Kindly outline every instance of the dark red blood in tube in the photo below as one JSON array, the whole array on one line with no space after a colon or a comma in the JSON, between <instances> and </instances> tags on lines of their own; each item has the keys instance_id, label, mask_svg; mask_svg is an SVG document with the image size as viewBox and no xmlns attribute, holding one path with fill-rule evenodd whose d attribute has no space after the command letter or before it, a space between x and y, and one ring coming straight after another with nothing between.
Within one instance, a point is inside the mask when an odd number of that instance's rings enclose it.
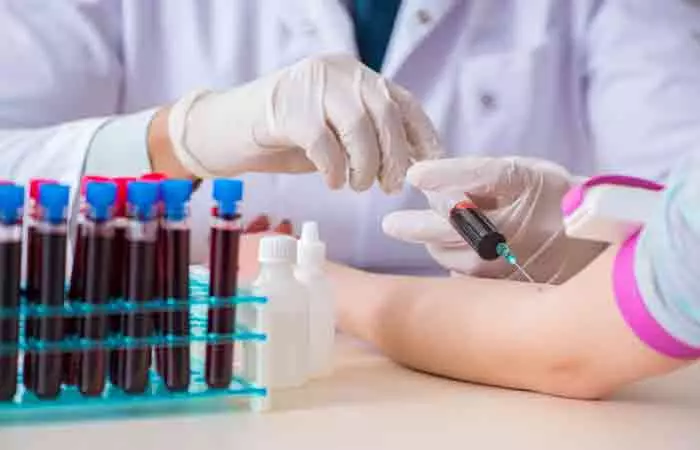
<instances>
[{"instance_id":1,"label":"dark red blood in tube","mask_svg":"<svg viewBox=\"0 0 700 450\"><path fill-rule=\"evenodd\" d=\"M38 206L39 190L43 184L57 184L57 180L49 179L34 179L30 182L27 233L26 301L28 306L37 306L39 302L39 289L41 281L41 241L36 230L36 224L40 217L40 207ZM35 369L37 356L35 352L26 351L23 358L23 383L26 389L33 392L36 384ZM38 329L38 319L34 317L27 317L25 325L25 335L28 341L36 340Z\"/></svg>"},{"instance_id":2,"label":"dark red blood in tube","mask_svg":"<svg viewBox=\"0 0 700 450\"><path fill-rule=\"evenodd\" d=\"M0 305L6 312L19 308L20 304L21 251L21 241L5 241L0 243L0 272L2 276L0 280ZM17 387L18 363L18 351L6 349L0 353L0 401L8 401L14 397ZM19 314L11 316L4 315L0 320L0 344L17 346L19 335Z\"/></svg>"},{"instance_id":3,"label":"dark red blood in tube","mask_svg":"<svg viewBox=\"0 0 700 450\"><path fill-rule=\"evenodd\" d=\"M189 311L186 303L189 296L189 258L190 234L188 229L166 229L164 243L166 257L166 297L177 301L178 305L172 310L168 310L162 317L162 328L169 335L180 338L189 336ZM182 391L188 389L190 378L190 353L189 342L167 346L163 354L163 361L164 377L167 388L172 391Z\"/></svg>"},{"instance_id":4,"label":"dark red blood in tube","mask_svg":"<svg viewBox=\"0 0 700 450\"><path fill-rule=\"evenodd\" d=\"M66 231L50 230L45 231L38 229L41 249L41 281L39 291L39 301L42 306L54 308L62 306L64 301L65 258L66 244ZM56 398L59 394L62 377L62 352L58 350L43 350L38 352L36 361L35 372L36 380L35 393L39 398L46 399ZM37 333L39 339L48 344L59 342L63 339L63 318L57 315L49 315L38 318Z\"/></svg>"},{"instance_id":5,"label":"dark red blood in tube","mask_svg":"<svg viewBox=\"0 0 700 450\"><path fill-rule=\"evenodd\" d=\"M127 298L138 304L153 301L153 277L155 265L155 242L128 241L127 245L128 259L128 267ZM129 394L137 394L145 392L148 385L148 377L151 361L150 354L151 350L149 345L143 345L126 349L123 353L121 375L122 389ZM122 315L122 332L124 336L135 339L142 339L150 337L152 332L152 314L145 312L135 312Z\"/></svg>"},{"instance_id":6,"label":"dark red blood in tube","mask_svg":"<svg viewBox=\"0 0 700 450\"><path fill-rule=\"evenodd\" d=\"M127 191L128 183L136 179L132 177L119 177L113 179L117 186L117 196L114 211L114 235L112 247L112 265L110 285L110 302L115 305L125 298L128 268L126 231L127 203ZM109 379L113 385L121 387L121 376L119 363L123 350L114 349L109 352ZM121 333L121 313L114 313L109 316L108 323L110 334L117 335Z\"/></svg>"},{"instance_id":7,"label":"dark red blood in tube","mask_svg":"<svg viewBox=\"0 0 700 450\"><path fill-rule=\"evenodd\" d=\"M232 228L213 226L211 230L210 247L210 296L225 299L236 296L237 286L238 258L240 236L241 232L240 228ZM221 342L219 343L208 343L206 347L206 359L205 376L208 386L214 388L227 388L231 382L233 374L233 342ZM218 305L210 308L208 314L208 333L229 334L235 332L235 319L236 309L235 305ZM229 219L236 221L238 217Z\"/></svg>"},{"instance_id":8,"label":"dark red blood in tube","mask_svg":"<svg viewBox=\"0 0 700 450\"><path fill-rule=\"evenodd\" d=\"M84 298L86 304L102 308L109 301L110 289L110 279L112 256L112 230L105 225L98 223L87 238L86 262ZM102 348L98 348L81 351L79 361L78 384L81 393L86 396L100 396L105 388L108 358L108 352ZM103 312L89 313L82 321L79 328L81 338L98 343L105 340L108 335L108 315Z\"/></svg>"}]
</instances>

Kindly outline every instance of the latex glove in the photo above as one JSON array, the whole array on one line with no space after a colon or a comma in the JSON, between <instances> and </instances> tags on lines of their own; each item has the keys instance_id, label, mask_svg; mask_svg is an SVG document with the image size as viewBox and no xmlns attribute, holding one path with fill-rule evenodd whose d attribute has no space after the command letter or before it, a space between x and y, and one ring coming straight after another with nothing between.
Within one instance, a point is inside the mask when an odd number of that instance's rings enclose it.
<instances>
[{"instance_id":1,"label":"latex glove","mask_svg":"<svg viewBox=\"0 0 700 450\"><path fill-rule=\"evenodd\" d=\"M293 173L319 170L331 188L341 188L347 181L353 189L360 191L368 189L376 179L385 191L392 192L401 188L407 168L415 161L438 157L441 151L433 126L418 103L408 92L372 71L350 56L327 56L307 59L293 66L243 86L223 92L198 91L187 96L172 106L168 122L169 134L177 157L188 170L199 177L230 176L248 172L270 172Z\"/></svg>"},{"instance_id":2,"label":"latex glove","mask_svg":"<svg viewBox=\"0 0 700 450\"><path fill-rule=\"evenodd\" d=\"M462 198L466 195L481 208L504 235L522 267L538 282L560 283L580 270L605 248L604 244L569 238L564 233L560 203L563 196L574 183L573 177L563 168L547 161L523 158L500 158L467 157L419 163L409 170L406 181L425 192L433 210L396 211L383 219L383 228L386 234L403 241L425 244L429 252L439 264L450 270L464 274L493 278L511 277L515 279L523 279L512 267L500 258L495 261L483 261L451 226L448 220L449 200Z\"/></svg>"}]
</instances>

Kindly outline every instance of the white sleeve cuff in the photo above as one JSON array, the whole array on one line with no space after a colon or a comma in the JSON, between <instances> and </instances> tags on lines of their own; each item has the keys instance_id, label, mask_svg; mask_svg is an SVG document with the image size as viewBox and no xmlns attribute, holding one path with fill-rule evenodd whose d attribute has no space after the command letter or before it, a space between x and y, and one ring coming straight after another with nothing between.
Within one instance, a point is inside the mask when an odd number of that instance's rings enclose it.
<instances>
[{"instance_id":1,"label":"white sleeve cuff","mask_svg":"<svg viewBox=\"0 0 700 450\"><path fill-rule=\"evenodd\" d=\"M101 128L95 135L88 150L85 168L85 174L111 177L124 176L138 176L151 171L151 167L148 152L147 134L151 121L157 110L156 108L129 115L115 117Z\"/></svg>"}]
</instances>

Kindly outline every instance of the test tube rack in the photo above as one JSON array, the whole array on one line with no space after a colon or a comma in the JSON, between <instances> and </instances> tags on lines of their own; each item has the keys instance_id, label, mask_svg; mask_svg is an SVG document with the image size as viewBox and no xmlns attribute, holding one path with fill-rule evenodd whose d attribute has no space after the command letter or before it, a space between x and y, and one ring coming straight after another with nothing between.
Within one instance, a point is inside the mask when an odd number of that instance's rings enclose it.
<instances>
[{"instance_id":1,"label":"test tube rack","mask_svg":"<svg viewBox=\"0 0 700 450\"><path fill-rule=\"evenodd\" d=\"M209 298L208 279L198 271L190 271L190 297L186 305L190 312L190 332L188 337L156 335L143 339L135 339L113 334L101 341L67 339L57 342L26 341L23 330L28 319L60 316L65 319L86 317L91 314L122 314L137 311L147 314L186 306L170 300L159 300L135 306L122 301L113 302L97 307L78 302L49 310L30 306L24 301L18 310L0 309L0 322L7 318L20 318L20 338L16 345L0 345L0 357L14 355L18 360L17 392L11 401L0 402L0 425L103 418L132 418L136 416L240 410L264 411L268 409L269 399L263 378L266 333L262 325L267 299L242 291L234 299ZM62 385L60 394L54 399L40 399L24 388L21 361L25 352L78 352L91 349L120 350L147 345L154 349L187 342L191 348L189 389L182 392L169 392L155 367L155 356L149 374L149 387L143 394L127 394L108 382L100 397L85 397L73 386ZM227 342L235 346L237 363L234 367L234 375L229 387L221 389L210 389L204 378L204 347L209 343ZM228 335L215 335L207 332L207 312L210 307L233 306L237 308L235 332ZM243 311L249 319L245 325L238 319Z\"/></svg>"}]
</instances>

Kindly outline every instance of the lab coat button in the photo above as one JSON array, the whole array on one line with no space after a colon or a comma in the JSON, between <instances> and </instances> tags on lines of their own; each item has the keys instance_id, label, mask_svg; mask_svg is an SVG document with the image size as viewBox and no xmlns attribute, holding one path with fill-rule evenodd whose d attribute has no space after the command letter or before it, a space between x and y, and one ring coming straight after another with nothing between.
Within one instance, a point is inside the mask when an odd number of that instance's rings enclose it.
<instances>
[{"instance_id":1,"label":"lab coat button","mask_svg":"<svg viewBox=\"0 0 700 450\"><path fill-rule=\"evenodd\" d=\"M482 92L479 98L479 101L483 109L488 111L496 108L496 100L495 96L491 93L487 92Z\"/></svg>"},{"instance_id":2,"label":"lab coat button","mask_svg":"<svg viewBox=\"0 0 700 450\"><path fill-rule=\"evenodd\" d=\"M301 24L300 28L301 30L304 34L312 36L316 34L317 30L316 26L311 22L309 21L305 21Z\"/></svg>"},{"instance_id":3,"label":"lab coat button","mask_svg":"<svg viewBox=\"0 0 700 450\"><path fill-rule=\"evenodd\" d=\"M427 11L423 9L421 9L416 12L416 17L418 21L421 25L425 25L429 24L432 20L432 18L431 14Z\"/></svg>"}]
</instances>

